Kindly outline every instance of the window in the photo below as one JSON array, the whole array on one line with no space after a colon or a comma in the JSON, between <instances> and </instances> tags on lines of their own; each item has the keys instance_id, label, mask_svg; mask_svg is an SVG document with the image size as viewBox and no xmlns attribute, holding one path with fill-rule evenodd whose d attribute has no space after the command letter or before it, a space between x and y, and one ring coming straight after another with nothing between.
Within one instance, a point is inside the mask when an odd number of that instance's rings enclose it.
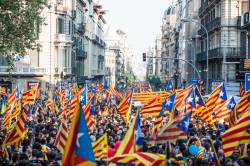
<instances>
[{"instance_id":1,"label":"window","mask_svg":"<svg viewBox=\"0 0 250 166\"><path fill-rule=\"evenodd\" d=\"M64 34L64 19L62 18L57 18L57 33L62 34Z\"/></svg>"},{"instance_id":2,"label":"window","mask_svg":"<svg viewBox=\"0 0 250 166\"><path fill-rule=\"evenodd\" d=\"M68 33L70 36L71 32L71 21L69 19L69 24L68 28L69 26Z\"/></svg>"}]
</instances>

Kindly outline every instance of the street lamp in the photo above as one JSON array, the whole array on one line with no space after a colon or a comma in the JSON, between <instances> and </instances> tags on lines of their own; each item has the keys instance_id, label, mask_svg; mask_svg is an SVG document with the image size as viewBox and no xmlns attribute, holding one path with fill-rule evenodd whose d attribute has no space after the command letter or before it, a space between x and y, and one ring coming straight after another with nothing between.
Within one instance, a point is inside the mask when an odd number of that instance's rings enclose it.
<instances>
[{"instance_id":1,"label":"street lamp","mask_svg":"<svg viewBox=\"0 0 250 166\"><path fill-rule=\"evenodd\" d=\"M208 58L209 40L208 31L205 26L201 24L202 23L196 21L192 19L186 18L182 18L181 21L185 23L186 22L193 22L198 24L199 25L205 30L207 38L205 39L207 39L206 46L206 62L207 70L206 68L207 73L206 78L206 94L208 94L209 80L209 72L208 74L209 70L209 63Z\"/></svg>"}]
</instances>

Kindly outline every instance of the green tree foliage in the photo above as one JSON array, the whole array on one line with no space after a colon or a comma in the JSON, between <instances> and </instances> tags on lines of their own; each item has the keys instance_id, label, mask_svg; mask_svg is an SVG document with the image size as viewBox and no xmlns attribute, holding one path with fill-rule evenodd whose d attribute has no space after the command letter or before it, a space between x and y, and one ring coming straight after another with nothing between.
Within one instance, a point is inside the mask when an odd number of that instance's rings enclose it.
<instances>
[{"instance_id":1,"label":"green tree foliage","mask_svg":"<svg viewBox=\"0 0 250 166\"><path fill-rule=\"evenodd\" d=\"M148 77L147 80L150 84L154 86L157 90L161 88L161 82L160 78L156 76L151 76L153 77Z\"/></svg>"},{"instance_id":2,"label":"green tree foliage","mask_svg":"<svg viewBox=\"0 0 250 166\"><path fill-rule=\"evenodd\" d=\"M41 12L43 8L48 7L47 0L0 0L0 53L7 58L9 65L12 65L15 54L19 54L20 56L24 56L27 52L27 50L37 48L36 40L38 32L37 29L38 25L42 22Z\"/></svg>"}]
</instances>

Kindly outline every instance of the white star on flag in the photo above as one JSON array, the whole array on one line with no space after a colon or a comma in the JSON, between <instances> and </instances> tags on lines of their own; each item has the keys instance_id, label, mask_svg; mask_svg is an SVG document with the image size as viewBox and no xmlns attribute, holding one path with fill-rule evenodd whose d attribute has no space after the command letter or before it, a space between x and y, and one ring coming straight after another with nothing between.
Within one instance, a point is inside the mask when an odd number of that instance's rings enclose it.
<instances>
[{"instance_id":1,"label":"white star on flag","mask_svg":"<svg viewBox=\"0 0 250 166\"><path fill-rule=\"evenodd\" d=\"M76 143L77 147L81 148L80 147L80 145L79 141L80 137L81 137L85 134L83 133L78 133L77 138L77 142Z\"/></svg>"},{"instance_id":2,"label":"white star on flag","mask_svg":"<svg viewBox=\"0 0 250 166\"><path fill-rule=\"evenodd\" d=\"M189 121L184 121L184 124L185 128L188 128L189 124Z\"/></svg>"},{"instance_id":3,"label":"white star on flag","mask_svg":"<svg viewBox=\"0 0 250 166\"><path fill-rule=\"evenodd\" d=\"M169 88L172 89L172 85L169 85Z\"/></svg>"},{"instance_id":4,"label":"white star on flag","mask_svg":"<svg viewBox=\"0 0 250 166\"><path fill-rule=\"evenodd\" d=\"M230 105L230 108L234 108L235 104L233 103L228 104Z\"/></svg>"},{"instance_id":5,"label":"white star on flag","mask_svg":"<svg viewBox=\"0 0 250 166\"><path fill-rule=\"evenodd\" d=\"M169 99L166 103L167 106L171 106L169 105L172 104L172 103Z\"/></svg>"},{"instance_id":6,"label":"white star on flag","mask_svg":"<svg viewBox=\"0 0 250 166\"><path fill-rule=\"evenodd\" d=\"M196 103L197 102L199 101L199 97L197 95L195 98Z\"/></svg>"},{"instance_id":7,"label":"white star on flag","mask_svg":"<svg viewBox=\"0 0 250 166\"><path fill-rule=\"evenodd\" d=\"M225 94L221 91L219 95L221 97L225 96L223 95Z\"/></svg>"},{"instance_id":8,"label":"white star on flag","mask_svg":"<svg viewBox=\"0 0 250 166\"><path fill-rule=\"evenodd\" d=\"M80 98L80 101L83 101L84 97L82 95Z\"/></svg>"},{"instance_id":9,"label":"white star on flag","mask_svg":"<svg viewBox=\"0 0 250 166\"><path fill-rule=\"evenodd\" d=\"M193 101L193 99L190 95L190 97L188 97L187 102L189 103Z\"/></svg>"}]
</instances>

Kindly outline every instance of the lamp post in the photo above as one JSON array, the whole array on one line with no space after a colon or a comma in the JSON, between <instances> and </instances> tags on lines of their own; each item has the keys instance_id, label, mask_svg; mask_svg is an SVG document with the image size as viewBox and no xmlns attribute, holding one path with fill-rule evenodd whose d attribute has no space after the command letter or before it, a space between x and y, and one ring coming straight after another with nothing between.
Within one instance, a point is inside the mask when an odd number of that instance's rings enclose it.
<instances>
[{"instance_id":1,"label":"lamp post","mask_svg":"<svg viewBox=\"0 0 250 166\"><path fill-rule=\"evenodd\" d=\"M192 22L196 23L202 27L206 33L207 38L205 39L207 39L206 46L206 67L207 65L206 73L207 71L206 78L206 94L208 94L209 80L209 72L208 74L209 70L209 62L208 58L209 40L208 31L205 26L198 22L194 20L186 18L182 18L181 21L184 22Z\"/></svg>"}]
</instances>

